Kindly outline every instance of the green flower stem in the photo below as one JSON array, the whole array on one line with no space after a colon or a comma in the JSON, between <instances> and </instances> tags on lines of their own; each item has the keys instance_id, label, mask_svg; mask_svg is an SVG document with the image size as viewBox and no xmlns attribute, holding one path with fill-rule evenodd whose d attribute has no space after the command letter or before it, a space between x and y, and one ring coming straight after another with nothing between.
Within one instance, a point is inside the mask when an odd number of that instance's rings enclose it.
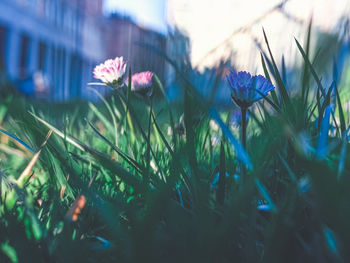
<instances>
[{"instance_id":1,"label":"green flower stem","mask_svg":"<svg viewBox=\"0 0 350 263\"><path fill-rule=\"evenodd\" d=\"M241 107L241 115L242 119L241 126L241 136L242 144L244 149L247 150L246 143L246 139L247 121L246 115L247 113L247 108L245 107ZM242 180L244 180L246 175L246 164L242 164Z\"/></svg>"},{"instance_id":2,"label":"green flower stem","mask_svg":"<svg viewBox=\"0 0 350 263\"><path fill-rule=\"evenodd\" d=\"M242 107L241 109L242 123L241 129L242 135L241 140L242 138L242 144L245 150L246 150L246 135L247 123L246 116L247 112L247 108Z\"/></svg>"}]
</instances>

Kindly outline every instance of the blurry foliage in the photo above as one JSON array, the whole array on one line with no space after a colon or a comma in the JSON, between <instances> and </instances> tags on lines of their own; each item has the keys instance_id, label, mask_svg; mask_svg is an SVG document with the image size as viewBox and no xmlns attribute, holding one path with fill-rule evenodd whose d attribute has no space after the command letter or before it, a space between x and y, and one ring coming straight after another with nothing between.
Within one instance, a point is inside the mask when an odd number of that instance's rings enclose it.
<instances>
[{"instance_id":1,"label":"blurry foliage","mask_svg":"<svg viewBox=\"0 0 350 263\"><path fill-rule=\"evenodd\" d=\"M261 55L265 75L276 85L276 90L250 112L247 152L242 149L237 139L239 132L237 125L232 125L228 111L218 113L209 100L205 100L185 74L174 67L184 91L184 102L175 106L166 100L160 101L139 97L133 94L127 96L119 90L97 104L87 103L54 105L30 103L14 95L3 98L0 107L1 127L13 136L1 134L0 207L0 262L249 262L348 262L350 258L350 181L349 177L350 159L348 151L348 123L345 119L338 88L333 81L322 80L309 49L310 37L303 44L296 43L304 62L300 75L291 77L299 81L298 88L292 95L286 86L285 69L277 66L271 52ZM245 178L241 178L241 162L252 162ZM155 83L163 95L164 89L159 81ZM334 62L325 59L324 64Z\"/></svg>"}]
</instances>

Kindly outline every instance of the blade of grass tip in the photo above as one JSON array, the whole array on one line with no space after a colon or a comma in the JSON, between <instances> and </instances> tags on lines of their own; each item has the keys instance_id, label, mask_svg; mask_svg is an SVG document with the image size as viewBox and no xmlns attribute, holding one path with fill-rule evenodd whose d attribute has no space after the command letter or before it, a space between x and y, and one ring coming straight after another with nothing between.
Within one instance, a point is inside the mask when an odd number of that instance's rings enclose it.
<instances>
[{"instance_id":1,"label":"blade of grass tip","mask_svg":"<svg viewBox=\"0 0 350 263\"><path fill-rule=\"evenodd\" d=\"M309 59L306 55L303 49L297 39L295 38L296 43L299 50L304 60L311 72L311 73L315 80L318 87L318 90L320 90L323 97L327 96L326 95L324 89L318 76L316 72Z\"/></svg>"},{"instance_id":2,"label":"blade of grass tip","mask_svg":"<svg viewBox=\"0 0 350 263\"><path fill-rule=\"evenodd\" d=\"M329 125L330 117L332 109L332 105L328 105L326 108L324 116L321 123L321 127L319 139L316 153L316 157L319 159L323 159L326 155L328 150L327 143L328 137Z\"/></svg>"},{"instance_id":3,"label":"blade of grass tip","mask_svg":"<svg viewBox=\"0 0 350 263\"><path fill-rule=\"evenodd\" d=\"M263 33L265 41L266 44L269 52L270 57L273 67L275 74L275 76L279 89L280 92L285 105L286 106L292 105L291 104L290 99L287 91L284 84L280 74L277 66L273 57L268 40L265 31L263 27Z\"/></svg>"},{"instance_id":4,"label":"blade of grass tip","mask_svg":"<svg viewBox=\"0 0 350 263\"><path fill-rule=\"evenodd\" d=\"M310 87L308 82L309 78L309 73L307 64L304 60L304 66L302 80L302 100L304 104L303 107L305 110L305 106L306 107L309 95L309 91ZM309 23L308 28L306 40L306 50L305 54L307 58L309 58L310 50L311 35L312 23L312 18L311 18Z\"/></svg>"},{"instance_id":5,"label":"blade of grass tip","mask_svg":"<svg viewBox=\"0 0 350 263\"><path fill-rule=\"evenodd\" d=\"M45 146L53 131L51 130L49 130L44 141L40 147L38 152L34 155L29 163L23 171L19 177L16 181L17 184L19 188L22 188L30 178L31 176L31 172L34 166L37 161L44 146Z\"/></svg>"},{"instance_id":6,"label":"blade of grass tip","mask_svg":"<svg viewBox=\"0 0 350 263\"><path fill-rule=\"evenodd\" d=\"M215 109L211 108L209 111L210 116L215 120L221 129L223 133L224 136L226 137L233 147L236 153L238 160L242 162L248 169L252 170L253 168L250 158L248 154L245 150L242 145L234 136L229 129L224 123L218 113Z\"/></svg>"},{"instance_id":7,"label":"blade of grass tip","mask_svg":"<svg viewBox=\"0 0 350 263\"><path fill-rule=\"evenodd\" d=\"M153 77L154 77L157 84L165 100L169 113L170 123L172 131L172 134L174 145L175 148L177 144L177 140L176 135L174 131L175 131L175 124L173 114L170 105L166 96L166 94L163 86L158 76L154 73Z\"/></svg>"},{"instance_id":8,"label":"blade of grass tip","mask_svg":"<svg viewBox=\"0 0 350 263\"><path fill-rule=\"evenodd\" d=\"M270 211L276 213L277 213L277 209L269 194L267 190L262 184L258 178L255 182L257 188L263 197L267 202L269 205Z\"/></svg>"},{"instance_id":9,"label":"blade of grass tip","mask_svg":"<svg viewBox=\"0 0 350 263\"><path fill-rule=\"evenodd\" d=\"M282 55L282 63L281 61L282 67L282 79L285 86L287 86L287 80L286 69L284 55Z\"/></svg>"},{"instance_id":10,"label":"blade of grass tip","mask_svg":"<svg viewBox=\"0 0 350 263\"><path fill-rule=\"evenodd\" d=\"M0 132L4 133L5 134L15 140L29 150L33 153L35 153L35 151L29 146L20 139L13 134L7 131L0 128Z\"/></svg>"},{"instance_id":11,"label":"blade of grass tip","mask_svg":"<svg viewBox=\"0 0 350 263\"><path fill-rule=\"evenodd\" d=\"M277 77L273 66L272 63L265 52L261 51L261 55L265 65L266 69L266 71L269 69L274 79L276 80L277 86L278 87ZM281 103L283 102L283 98L278 98L277 94L276 89L275 89L270 92L274 101L277 101L275 102L281 109ZM273 83L271 78L270 77L270 82ZM266 62L268 67L266 67L265 60ZM281 91L279 93L281 96ZM264 73L265 75L265 72Z\"/></svg>"},{"instance_id":12,"label":"blade of grass tip","mask_svg":"<svg viewBox=\"0 0 350 263\"><path fill-rule=\"evenodd\" d=\"M106 137L101 134L93 124L89 121L87 121L89 125L98 136L104 141L115 151L130 165L140 173L142 173L143 169L141 165L138 163L132 158L125 153L122 152L117 146L112 144Z\"/></svg>"},{"instance_id":13,"label":"blade of grass tip","mask_svg":"<svg viewBox=\"0 0 350 263\"><path fill-rule=\"evenodd\" d=\"M87 88L93 91L104 104L106 107L112 119L114 128L115 143L117 146L118 140L117 121L115 116L112 110L112 109L109 104L103 96L96 90L92 88Z\"/></svg>"},{"instance_id":14,"label":"blade of grass tip","mask_svg":"<svg viewBox=\"0 0 350 263\"><path fill-rule=\"evenodd\" d=\"M265 77L272 83L272 81L270 77L269 73L267 69L264 57L262 53L260 53L261 57L261 60L264 72ZM276 90L273 90L269 93L271 93L272 98L274 102L274 103L278 105L279 104L276 92L274 91Z\"/></svg>"}]
</instances>

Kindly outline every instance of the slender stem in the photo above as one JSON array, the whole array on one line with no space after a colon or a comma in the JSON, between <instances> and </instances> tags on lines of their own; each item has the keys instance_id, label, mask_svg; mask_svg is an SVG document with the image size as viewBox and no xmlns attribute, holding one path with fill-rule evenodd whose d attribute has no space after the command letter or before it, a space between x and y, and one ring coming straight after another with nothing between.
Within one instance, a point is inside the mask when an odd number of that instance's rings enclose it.
<instances>
[{"instance_id":1,"label":"slender stem","mask_svg":"<svg viewBox=\"0 0 350 263\"><path fill-rule=\"evenodd\" d=\"M242 144L245 150L246 150L246 137L247 121L246 116L247 112L247 108L243 108L242 106L241 110L242 122L241 130L242 134L241 140L242 138Z\"/></svg>"},{"instance_id":2,"label":"slender stem","mask_svg":"<svg viewBox=\"0 0 350 263\"><path fill-rule=\"evenodd\" d=\"M242 144L244 149L247 150L246 145L246 139L247 121L246 115L247 113L247 108L243 107L241 107L241 115L242 119L241 126L241 136ZM246 173L246 164L244 163L242 163L242 168L241 175L242 181L245 181Z\"/></svg>"}]
</instances>

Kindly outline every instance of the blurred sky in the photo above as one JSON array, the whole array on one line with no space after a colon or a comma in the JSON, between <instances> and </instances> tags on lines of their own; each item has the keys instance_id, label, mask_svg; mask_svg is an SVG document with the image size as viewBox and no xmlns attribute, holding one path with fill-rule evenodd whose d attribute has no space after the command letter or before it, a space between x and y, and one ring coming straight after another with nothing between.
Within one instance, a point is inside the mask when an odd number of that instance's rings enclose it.
<instances>
[{"instance_id":1,"label":"blurred sky","mask_svg":"<svg viewBox=\"0 0 350 263\"><path fill-rule=\"evenodd\" d=\"M218 61L223 54L226 58L231 55L230 50L234 50L239 56L235 55L235 63L241 64L245 68L250 67L246 61L255 61L259 51L254 43L254 38L262 43L262 35L261 28L264 27L268 35L273 50L279 54L287 54L293 59L294 53L290 51L295 48L294 37L303 38L309 19L313 16L313 26L324 32L334 31L339 19L343 16L350 17L350 0L215 0L105 0L105 11L110 12L114 10L130 16L138 23L164 33L167 33L167 24L175 25L188 35L192 49L190 54L193 65L198 67L209 66ZM233 36L232 34L243 26L249 25L252 21L256 21L246 29ZM270 11L283 1L286 3L282 10Z\"/></svg>"},{"instance_id":2,"label":"blurred sky","mask_svg":"<svg viewBox=\"0 0 350 263\"><path fill-rule=\"evenodd\" d=\"M165 34L167 30L167 25L166 0L104 0L104 8L105 12L111 12L116 11L122 14L131 16L137 23L158 31Z\"/></svg>"},{"instance_id":3,"label":"blurred sky","mask_svg":"<svg viewBox=\"0 0 350 263\"><path fill-rule=\"evenodd\" d=\"M171 21L190 35L191 47L191 60L194 66L200 68L204 66L210 66L218 62L221 57L234 59L234 63L242 69L254 70L255 65L259 54L259 50L254 41L263 43L262 27L264 27L269 39L274 54L285 54L287 62L294 60L296 52L294 37L303 40L308 22L313 16L313 29L324 32L335 31L337 23L342 16L349 18L350 11L349 6L350 0L214 0L168 0L168 9L172 11ZM286 3L282 9L273 9L283 2ZM232 49L236 54L231 54ZM240 30L243 26L247 28Z\"/></svg>"}]
</instances>

